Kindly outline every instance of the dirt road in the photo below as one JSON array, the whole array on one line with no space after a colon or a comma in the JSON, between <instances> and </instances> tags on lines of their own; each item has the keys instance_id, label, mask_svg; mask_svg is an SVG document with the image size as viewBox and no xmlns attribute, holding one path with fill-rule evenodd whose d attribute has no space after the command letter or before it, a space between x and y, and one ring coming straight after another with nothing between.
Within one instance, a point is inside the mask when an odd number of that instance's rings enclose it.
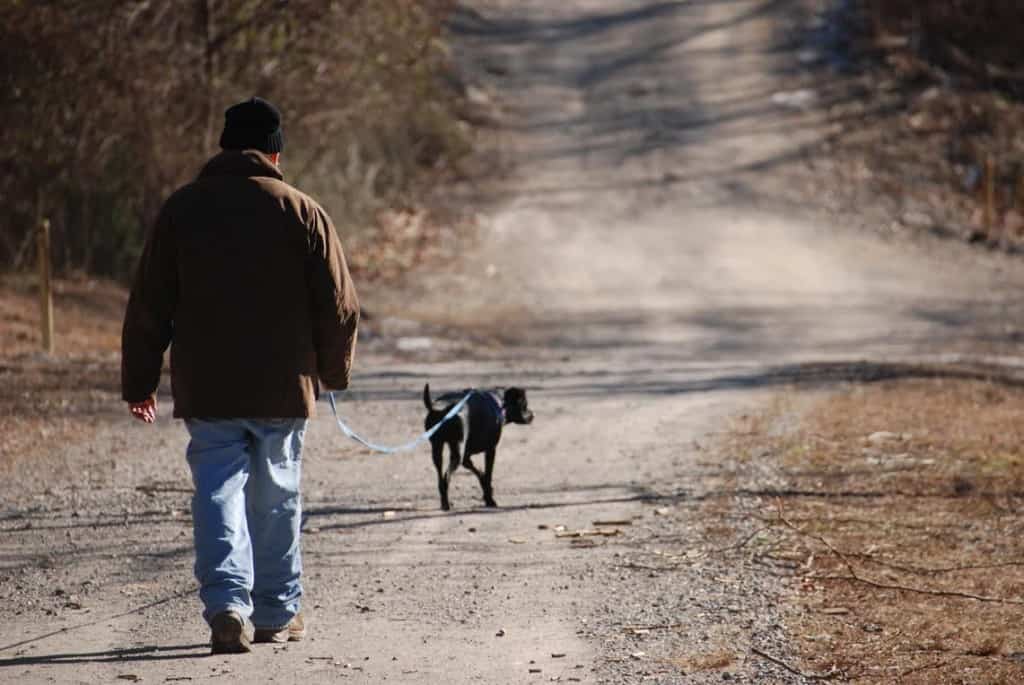
<instances>
[{"instance_id":1,"label":"dirt road","mask_svg":"<svg viewBox=\"0 0 1024 685\"><path fill-rule=\"evenodd\" d=\"M325 405L311 430L305 459L306 511L304 546L311 639L234 658L210 657L191 576L189 492L183 428L165 418L155 428L131 424L114 401L94 441L35 458L26 478L0 484L0 593L7 608L0 633L0 682L272 682L441 683L802 681L749 648L789 659L779 598L792 589L771 574L754 574L709 551L705 536L714 529L740 541L749 530L744 501L722 489L708 445L733 416L761 403L778 385L826 385L857 361L859 372L884 372L886 361L958 354L1012 334L1005 323L1020 310L1009 298L1018 285L1012 262L948 245L886 241L823 212L828 187L801 162L828 128L818 109L773 96L812 88L817 102L840 96L799 69L800 34L808 19L795 2L772 0L573 0L483 0L465 3L452 26L457 60L481 105L495 111L501 124L488 134L513 170L504 182L474 189L485 237L471 261L445 272L414 274L407 291L363 294L372 317L343 414L355 427L381 443L403 442L421 426L423 382L438 390L516 383L529 389L536 422L507 429L497 460L495 511L481 508L475 480L463 474L454 484L452 512L440 512L427 448L408 456L375 457L340 437ZM669 540L693 547L693 562L670 574L641 565ZM696 520L692 503L720 497L722 520ZM601 528L609 535L558 536Z\"/></svg>"}]
</instances>

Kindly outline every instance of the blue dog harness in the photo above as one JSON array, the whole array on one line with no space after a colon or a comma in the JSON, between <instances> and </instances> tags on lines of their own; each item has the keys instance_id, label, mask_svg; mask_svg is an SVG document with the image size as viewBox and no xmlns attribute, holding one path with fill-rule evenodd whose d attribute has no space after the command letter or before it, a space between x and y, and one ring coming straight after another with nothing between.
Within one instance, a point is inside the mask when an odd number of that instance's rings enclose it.
<instances>
[{"instance_id":1,"label":"blue dog harness","mask_svg":"<svg viewBox=\"0 0 1024 685\"><path fill-rule=\"evenodd\" d=\"M500 436L502 428L505 423L505 412L501 400L494 392L469 391L471 395L468 403L470 407L467 436L464 451L466 456L483 452L494 446ZM492 436L490 440L486 440L487 436Z\"/></svg>"}]
</instances>

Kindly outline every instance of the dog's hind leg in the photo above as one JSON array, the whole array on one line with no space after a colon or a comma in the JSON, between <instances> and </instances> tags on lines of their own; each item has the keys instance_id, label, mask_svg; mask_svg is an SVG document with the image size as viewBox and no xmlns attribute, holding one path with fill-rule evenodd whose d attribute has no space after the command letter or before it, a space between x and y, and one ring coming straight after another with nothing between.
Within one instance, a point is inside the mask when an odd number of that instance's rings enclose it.
<instances>
[{"instance_id":1,"label":"dog's hind leg","mask_svg":"<svg viewBox=\"0 0 1024 685\"><path fill-rule=\"evenodd\" d=\"M493 497L492 479L496 453L496 449L492 448L486 451L485 456L485 469L481 483L483 491L485 505L488 507L496 507L498 506Z\"/></svg>"},{"instance_id":2,"label":"dog's hind leg","mask_svg":"<svg viewBox=\"0 0 1024 685\"><path fill-rule=\"evenodd\" d=\"M441 470L442 466L438 465L439 473L439 484L443 480L442 503L442 510L449 510L448 489L454 472L460 464L461 458L459 446L459 442L455 441L447 442L449 451L448 458L448 463L447 467L444 471L443 479L441 477ZM439 464L438 459L434 463ZM441 450L443 453L443 446Z\"/></svg>"},{"instance_id":3,"label":"dog's hind leg","mask_svg":"<svg viewBox=\"0 0 1024 685\"><path fill-rule=\"evenodd\" d=\"M472 461L470 455L465 455L462 460L462 465L482 480L483 474L475 465Z\"/></svg>"},{"instance_id":4,"label":"dog's hind leg","mask_svg":"<svg viewBox=\"0 0 1024 685\"><path fill-rule=\"evenodd\" d=\"M443 455L444 443L436 444L432 443L432 456L438 479L438 486L441 503L441 508L446 511L450 509L448 497L449 472L443 468Z\"/></svg>"},{"instance_id":5,"label":"dog's hind leg","mask_svg":"<svg viewBox=\"0 0 1024 685\"><path fill-rule=\"evenodd\" d=\"M460 454L459 442L449 442L449 463L447 472L449 478L462 462L462 458Z\"/></svg>"},{"instance_id":6,"label":"dog's hind leg","mask_svg":"<svg viewBox=\"0 0 1024 685\"><path fill-rule=\"evenodd\" d=\"M480 471L472 461L470 456L467 455L463 457L462 465L473 473L479 480L484 496L485 502L488 501L488 487L487 487L484 473Z\"/></svg>"}]
</instances>

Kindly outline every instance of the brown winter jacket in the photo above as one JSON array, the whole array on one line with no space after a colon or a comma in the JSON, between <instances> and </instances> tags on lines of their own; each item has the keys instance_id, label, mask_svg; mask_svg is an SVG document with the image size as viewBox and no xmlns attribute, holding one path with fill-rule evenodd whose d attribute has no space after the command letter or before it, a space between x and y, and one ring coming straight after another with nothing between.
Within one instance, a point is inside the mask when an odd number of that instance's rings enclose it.
<instances>
[{"instance_id":1,"label":"brown winter jacket","mask_svg":"<svg viewBox=\"0 0 1024 685\"><path fill-rule=\"evenodd\" d=\"M208 162L195 181L177 191L167 200L146 242L127 306L122 337L122 399L135 404L153 396L158 386L164 352L171 343L171 374L175 418L307 417L314 414L319 380L335 390L348 387L359 315L357 298L337 235L328 215L314 200L283 182L280 170L263 153L248 151L225 151Z\"/></svg>"}]
</instances>

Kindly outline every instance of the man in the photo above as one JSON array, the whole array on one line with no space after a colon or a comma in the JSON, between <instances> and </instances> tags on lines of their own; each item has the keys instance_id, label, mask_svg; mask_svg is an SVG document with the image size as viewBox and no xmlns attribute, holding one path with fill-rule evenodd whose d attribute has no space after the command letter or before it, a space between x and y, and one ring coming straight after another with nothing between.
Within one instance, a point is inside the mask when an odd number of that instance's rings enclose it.
<instances>
[{"instance_id":1,"label":"man","mask_svg":"<svg viewBox=\"0 0 1024 685\"><path fill-rule=\"evenodd\" d=\"M165 349L171 344L171 375L175 417L183 419L191 437L186 454L195 487L193 502L195 568L214 653L248 652L251 642L281 642L300 639L306 634L301 614L300 497L300 457L308 418L313 415L320 384L343 390L349 383L360 308L331 218L316 202L284 182L278 166L283 144L279 110L258 97L228 108L220 144L224 150L206 164L197 179L168 198L145 245L126 311L122 345L122 391L134 417L151 424L157 415L156 395Z\"/></svg>"}]
</instances>

